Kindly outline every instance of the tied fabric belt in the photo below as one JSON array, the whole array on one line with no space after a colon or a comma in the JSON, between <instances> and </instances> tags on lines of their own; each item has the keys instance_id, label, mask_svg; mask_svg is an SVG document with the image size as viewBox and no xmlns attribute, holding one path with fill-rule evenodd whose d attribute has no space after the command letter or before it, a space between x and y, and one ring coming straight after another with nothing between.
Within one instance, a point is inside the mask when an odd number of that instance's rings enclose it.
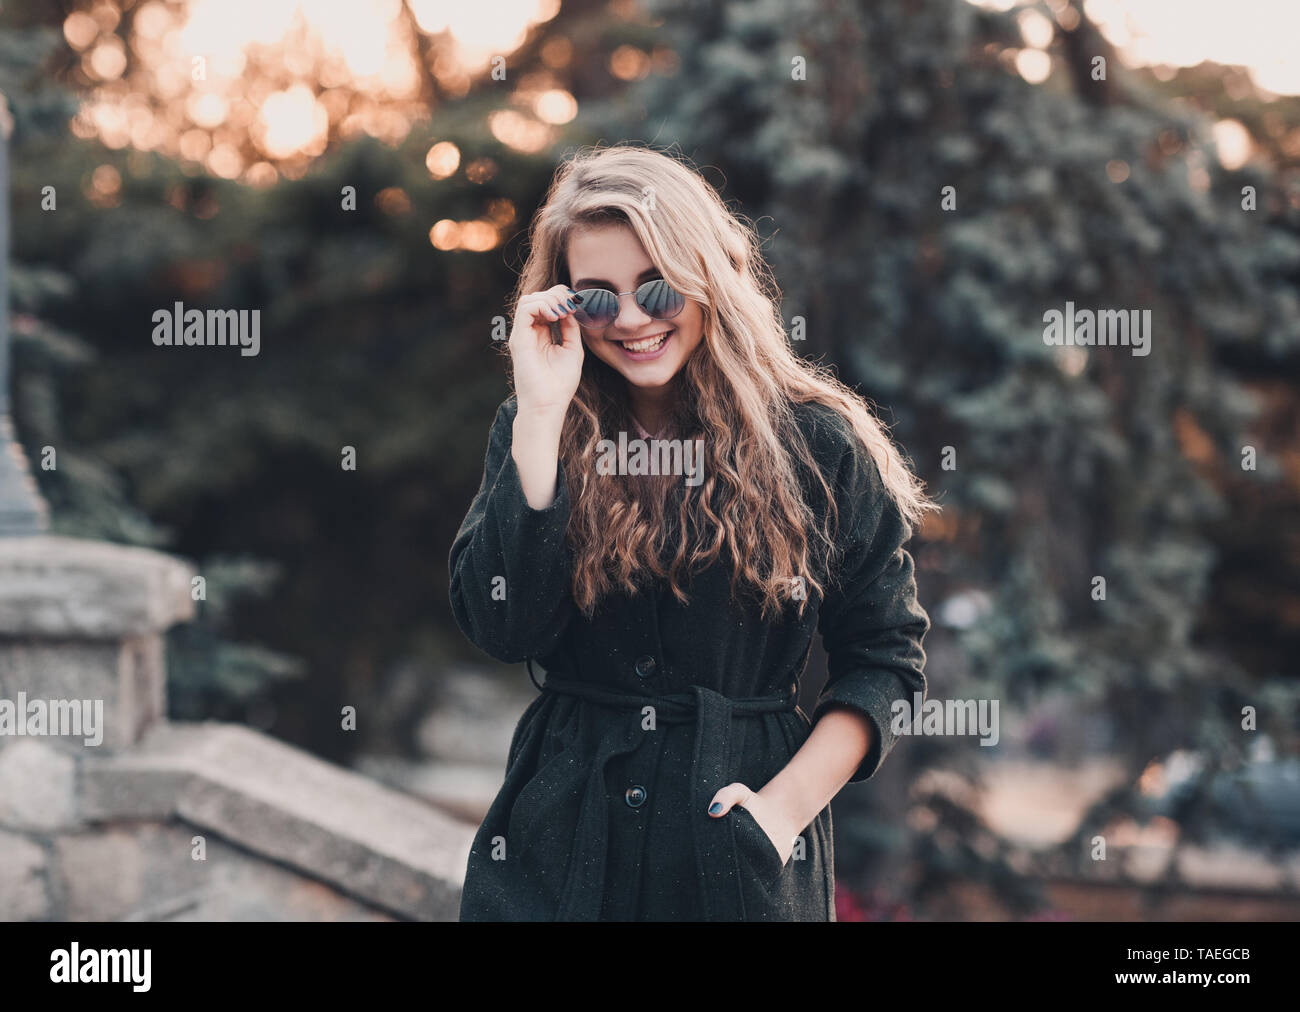
<instances>
[{"instance_id":1,"label":"tied fabric belt","mask_svg":"<svg viewBox=\"0 0 1300 1012\"><path fill-rule=\"evenodd\" d=\"M609 832L609 802L606 791L605 767L612 758L633 752L651 732L641 730L640 711L652 706L656 723L695 723L691 770L691 812L687 813L692 832L701 903L707 920L740 920L745 918L739 870L736 863L732 820L707 816L707 808L717 790L733 781L735 765L743 754L744 724L733 719L797 710L797 690L788 696L730 698L698 684L683 692L657 696L631 694L548 674L542 690L576 697L603 706L634 711L631 719L613 724L598 746L580 811L569 872L556 918L563 920L598 920L601 916Z\"/></svg>"}]
</instances>

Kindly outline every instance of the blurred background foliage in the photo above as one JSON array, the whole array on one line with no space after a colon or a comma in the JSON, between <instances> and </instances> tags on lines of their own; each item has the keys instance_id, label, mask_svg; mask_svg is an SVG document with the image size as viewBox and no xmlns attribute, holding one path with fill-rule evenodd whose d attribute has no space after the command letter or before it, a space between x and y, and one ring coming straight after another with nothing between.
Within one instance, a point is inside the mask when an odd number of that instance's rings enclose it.
<instances>
[{"instance_id":1,"label":"blurred background foliage","mask_svg":"<svg viewBox=\"0 0 1300 1012\"><path fill-rule=\"evenodd\" d=\"M1300 98L1264 93L1241 67L1130 68L1075 0L991 10L959 0L562 3L525 20L510 47L465 68L429 4L376 3L374 16L393 23L378 71L349 77L315 47L249 48L233 73L214 55L207 81L159 56L186 4L24 2L6 5L0 80L14 122L12 295L16 426L31 461L55 446L58 469L36 473L60 533L154 546L196 560L209 588L197 621L171 634L172 716L245 720L339 762L363 750L413 750L417 717L437 700L439 670L481 660L457 634L446 603L446 551L480 478L487 425L506 388L492 331L522 257L527 224L560 157L579 145L637 140L685 153L765 235L789 322L803 318L806 355L827 361L876 404L945 508L913 540L921 597L936 624L927 642L932 697L997 698L1028 749L1068 765L1089 750L1113 756L1125 774L1038 868L1014 867L1006 841L966 802L987 757L968 739L919 739L898 749L871 788L836 801L839 867L858 916L924 916L956 882L981 882L1021 914L1043 910L1035 873L1081 871L1093 836L1127 820L1172 819L1187 842L1234 830L1276 848L1300 844L1297 791L1245 806L1233 785L1296 756L1300 585ZM261 355L153 347L151 314L174 304L261 310ZM1081 308L1151 309L1152 353L1046 346L1042 314L1071 301ZM1173 754L1198 756L1197 775L1154 809L1142 783ZM343 705L382 717L340 735ZM247 112L270 95L284 107L283 123ZM357 470L339 467L344 446L356 447ZM1241 731L1248 705L1260 730Z\"/></svg>"}]
</instances>

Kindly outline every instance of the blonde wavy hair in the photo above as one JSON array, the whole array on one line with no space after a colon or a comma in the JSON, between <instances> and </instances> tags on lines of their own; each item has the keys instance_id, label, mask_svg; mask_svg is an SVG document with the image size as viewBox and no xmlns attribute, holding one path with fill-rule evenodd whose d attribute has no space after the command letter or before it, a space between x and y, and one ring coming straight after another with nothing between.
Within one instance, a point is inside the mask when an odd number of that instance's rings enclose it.
<instances>
[{"instance_id":1,"label":"blonde wavy hair","mask_svg":"<svg viewBox=\"0 0 1300 1012\"><path fill-rule=\"evenodd\" d=\"M560 165L532 225L527 258L511 300L510 315L525 294L569 283L567 242L575 230L614 223L629 226L668 284L703 308L703 340L680 370L672 429L679 438L704 438L709 461L704 482L694 488L671 476L611 480L596 474L597 442L631 429L625 380L588 351L581 380L565 420L559 453L572 506L566 534L574 556L572 592L575 603L590 617L599 601L618 586L633 594L647 577L666 578L676 598L686 603L688 577L726 554L730 557L732 594L748 588L761 601L764 620L794 599L801 614L808 596L791 593L803 578L803 588L823 593L838 522L834 499L794 418L794 404L815 403L831 408L847 421L875 462L885 486L910 524L936 507L865 401L827 370L793 353L780 314L778 289L751 222L730 211L715 190L684 160L665 151L634 145L582 149ZM821 525L800 486L801 473L818 480L830 506Z\"/></svg>"}]
</instances>

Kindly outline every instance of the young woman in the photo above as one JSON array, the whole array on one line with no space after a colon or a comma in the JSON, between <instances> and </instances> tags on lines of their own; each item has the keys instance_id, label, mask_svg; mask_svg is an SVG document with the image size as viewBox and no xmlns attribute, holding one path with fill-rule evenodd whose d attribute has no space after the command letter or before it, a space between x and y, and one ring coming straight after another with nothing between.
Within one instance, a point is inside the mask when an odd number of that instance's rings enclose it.
<instances>
[{"instance_id":1,"label":"young woman","mask_svg":"<svg viewBox=\"0 0 1300 1012\"><path fill-rule=\"evenodd\" d=\"M831 799L844 785L871 777L893 745L891 702L925 691L923 639L930 621L916 601L912 559L902 546L931 502L864 402L833 377L792 353L757 240L695 171L673 157L647 148L620 146L577 155L560 168L532 229L530 252L515 295L509 349L514 389L492 424L482 483L450 551L451 601L458 625L473 643L502 662L539 661L547 680L514 731L505 780L475 839L464 884L461 920L834 920ZM823 634L830 676L810 721L795 701L815 630Z\"/></svg>"}]
</instances>

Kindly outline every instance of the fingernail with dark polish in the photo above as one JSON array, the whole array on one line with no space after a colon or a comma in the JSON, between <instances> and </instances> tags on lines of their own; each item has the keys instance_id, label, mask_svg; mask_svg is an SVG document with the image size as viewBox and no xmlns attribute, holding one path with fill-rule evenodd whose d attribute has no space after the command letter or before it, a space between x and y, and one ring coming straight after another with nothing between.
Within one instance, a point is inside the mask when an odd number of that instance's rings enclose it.
<instances>
[{"instance_id":1,"label":"fingernail with dark polish","mask_svg":"<svg viewBox=\"0 0 1300 1012\"><path fill-rule=\"evenodd\" d=\"M722 810L723 805L719 802L714 802L709 809L709 814L714 815L719 814Z\"/></svg>"},{"instance_id":2,"label":"fingernail with dark polish","mask_svg":"<svg viewBox=\"0 0 1300 1012\"><path fill-rule=\"evenodd\" d=\"M581 295L574 293L571 301L574 301L578 303L582 303L583 299Z\"/></svg>"}]
</instances>

